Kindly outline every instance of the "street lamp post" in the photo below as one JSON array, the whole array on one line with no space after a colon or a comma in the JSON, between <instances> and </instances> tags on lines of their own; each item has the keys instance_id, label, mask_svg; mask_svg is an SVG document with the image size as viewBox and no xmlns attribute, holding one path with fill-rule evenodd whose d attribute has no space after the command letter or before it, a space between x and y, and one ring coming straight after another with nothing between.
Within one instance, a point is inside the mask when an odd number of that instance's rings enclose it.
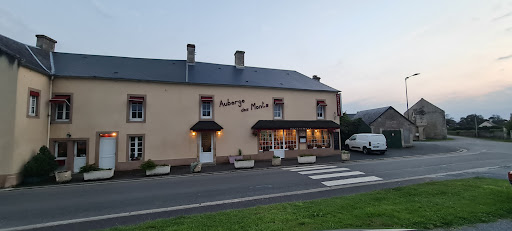
<instances>
[{"instance_id":1,"label":"street lamp post","mask_svg":"<svg viewBox=\"0 0 512 231\"><path fill-rule=\"evenodd\" d=\"M410 121L410 115L408 103L408 99L407 84L407 79L409 79L411 77L419 75L421 73L416 73L412 75L405 78L406 95L407 113L408 118Z\"/></svg>"}]
</instances>

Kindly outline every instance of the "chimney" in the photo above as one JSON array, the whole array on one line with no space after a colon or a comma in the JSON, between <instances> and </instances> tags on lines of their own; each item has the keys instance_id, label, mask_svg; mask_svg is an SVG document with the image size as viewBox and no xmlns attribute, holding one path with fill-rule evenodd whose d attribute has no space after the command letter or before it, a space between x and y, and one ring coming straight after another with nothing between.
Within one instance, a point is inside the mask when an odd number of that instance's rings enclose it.
<instances>
[{"instance_id":1,"label":"chimney","mask_svg":"<svg viewBox=\"0 0 512 231\"><path fill-rule=\"evenodd\" d=\"M37 39L36 43L36 47L37 47L46 51L54 52L55 50L55 45L57 42L57 41L45 35L39 34L37 35L36 36Z\"/></svg>"},{"instance_id":2,"label":"chimney","mask_svg":"<svg viewBox=\"0 0 512 231\"><path fill-rule=\"evenodd\" d=\"M240 69L244 68L244 57L245 51L241 51L237 50L234 55L235 57L235 64L236 68L240 68Z\"/></svg>"},{"instance_id":3,"label":"chimney","mask_svg":"<svg viewBox=\"0 0 512 231\"><path fill-rule=\"evenodd\" d=\"M194 65L195 63L195 45L193 44L187 44L187 64Z\"/></svg>"},{"instance_id":4,"label":"chimney","mask_svg":"<svg viewBox=\"0 0 512 231\"><path fill-rule=\"evenodd\" d=\"M313 75L312 79L318 81L319 83L321 78L316 75Z\"/></svg>"}]
</instances>

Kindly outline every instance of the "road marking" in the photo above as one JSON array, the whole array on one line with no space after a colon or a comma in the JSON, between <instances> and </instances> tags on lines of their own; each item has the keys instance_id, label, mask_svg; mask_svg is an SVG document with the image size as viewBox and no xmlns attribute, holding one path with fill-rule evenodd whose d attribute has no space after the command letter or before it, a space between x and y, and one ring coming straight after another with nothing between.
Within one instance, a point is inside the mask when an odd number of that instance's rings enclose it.
<instances>
[{"instance_id":1,"label":"road marking","mask_svg":"<svg viewBox=\"0 0 512 231\"><path fill-rule=\"evenodd\" d=\"M314 166L310 167L308 167L293 169L288 170L290 171L300 171L311 170L324 169L331 168L335 168L338 166L322 166L320 167Z\"/></svg>"},{"instance_id":2,"label":"road marking","mask_svg":"<svg viewBox=\"0 0 512 231\"><path fill-rule=\"evenodd\" d=\"M374 181L382 180L383 179L378 177L372 176L368 176L370 177L364 177L352 178L340 180L328 181L323 182L321 183L327 186L334 186L341 185L358 183Z\"/></svg>"},{"instance_id":3,"label":"road marking","mask_svg":"<svg viewBox=\"0 0 512 231\"><path fill-rule=\"evenodd\" d=\"M351 172L336 173L330 174L318 175L312 176L308 176L312 179L320 179L336 177L345 176L360 175L365 173L358 171L353 171Z\"/></svg>"},{"instance_id":4,"label":"road marking","mask_svg":"<svg viewBox=\"0 0 512 231\"><path fill-rule=\"evenodd\" d=\"M306 174L323 173L328 172L343 171L350 170L347 168L336 168L332 169L332 168L330 169L314 170L310 171L298 172L300 174Z\"/></svg>"},{"instance_id":5,"label":"road marking","mask_svg":"<svg viewBox=\"0 0 512 231\"><path fill-rule=\"evenodd\" d=\"M320 167L327 166L329 165L311 165L307 166L302 166L288 167L282 168L280 169L287 170L296 169L305 168L317 166Z\"/></svg>"},{"instance_id":6,"label":"road marking","mask_svg":"<svg viewBox=\"0 0 512 231\"><path fill-rule=\"evenodd\" d=\"M164 208L144 210L122 213L99 216L52 222L38 224L0 229L0 231L5 231L24 230L48 227L85 222L102 220L115 218L149 214L153 213L174 211L193 208L225 204L248 201L266 199L285 196L289 196L310 193L334 190L355 187L370 185L399 182L418 179L435 177L456 174L462 173L483 171L503 167L501 166L494 166L492 167L478 168L459 171L426 175L388 180L365 182L346 185L341 185L330 187L326 187L304 190L281 193L239 198L227 200L217 201L195 204L176 206Z\"/></svg>"}]
</instances>

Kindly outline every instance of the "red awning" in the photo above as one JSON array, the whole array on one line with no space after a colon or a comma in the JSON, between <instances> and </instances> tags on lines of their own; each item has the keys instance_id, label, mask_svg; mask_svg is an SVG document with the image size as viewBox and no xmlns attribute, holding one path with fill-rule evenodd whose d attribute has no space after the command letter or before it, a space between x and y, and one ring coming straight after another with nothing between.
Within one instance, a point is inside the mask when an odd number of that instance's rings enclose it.
<instances>
[{"instance_id":1,"label":"red awning","mask_svg":"<svg viewBox=\"0 0 512 231\"><path fill-rule=\"evenodd\" d=\"M328 105L324 102L326 101L317 101L317 105L320 106L326 106Z\"/></svg>"},{"instance_id":2,"label":"red awning","mask_svg":"<svg viewBox=\"0 0 512 231\"><path fill-rule=\"evenodd\" d=\"M274 99L274 104L284 104L283 100L281 99Z\"/></svg>"},{"instance_id":3,"label":"red awning","mask_svg":"<svg viewBox=\"0 0 512 231\"><path fill-rule=\"evenodd\" d=\"M51 104L52 103L64 103L64 102L69 104L69 100L70 96L55 96L50 99Z\"/></svg>"},{"instance_id":4,"label":"red awning","mask_svg":"<svg viewBox=\"0 0 512 231\"><path fill-rule=\"evenodd\" d=\"M134 102L144 102L144 97L132 96L130 96L129 99L129 101Z\"/></svg>"},{"instance_id":5,"label":"red awning","mask_svg":"<svg viewBox=\"0 0 512 231\"><path fill-rule=\"evenodd\" d=\"M213 101L213 97L207 96L201 96L201 100L204 101Z\"/></svg>"},{"instance_id":6,"label":"red awning","mask_svg":"<svg viewBox=\"0 0 512 231\"><path fill-rule=\"evenodd\" d=\"M34 91L30 91L30 96L34 96L39 97L40 93L39 95L39 92Z\"/></svg>"}]
</instances>

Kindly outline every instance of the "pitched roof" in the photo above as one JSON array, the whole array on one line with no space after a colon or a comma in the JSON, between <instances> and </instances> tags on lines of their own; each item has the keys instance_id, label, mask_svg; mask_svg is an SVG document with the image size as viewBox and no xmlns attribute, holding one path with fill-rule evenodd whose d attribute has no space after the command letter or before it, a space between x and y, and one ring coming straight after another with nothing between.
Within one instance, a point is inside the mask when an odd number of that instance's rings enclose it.
<instances>
[{"instance_id":1,"label":"pitched roof","mask_svg":"<svg viewBox=\"0 0 512 231\"><path fill-rule=\"evenodd\" d=\"M413 109L417 105L421 103L425 103L430 105L438 109L439 110L444 112L444 110L431 103L423 98L422 98L412 106L405 112L404 113L405 116L407 114L409 110Z\"/></svg>"},{"instance_id":2,"label":"pitched roof","mask_svg":"<svg viewBox=\"0 0 512 231\"><path fill-rule=\"evenodd\" d=\"M383 114L390 108L393 108L390 106L386 106L388 107L384 107L366 110L362 111L358 111L355 116L354 115L352 119L354 119L361 118L365 123L369 125L372 123Z\"/></svg>"},{"instance_id":3,"label":"pitched roof","mask_svg":"<svg viewBox=\"0 0 512 231\"><path fill-rule=\"evenodd\" d=\"M47 71L51 71L50 57L50 53L39 48L31 46L29 46L14 40L4 36L0 34L0 51L9 55L17 59L20 65L41 73L46 74L50 73ZM34 56L42 63L42 67L38 62ZM31 52L34 54L32 56Z\"/></svg>"},{"instance_id":4,"label":"pitched roof","mask_svg":"<svg viewBox=\"0 0 512 231\"><path fill-rule=\"evenodd\" d=\"M185 60L172 60L137 58L67 53L53 52L54 76L59 77L93 78L108 79L166 82L177 83L224 85L239 86L280 88L304 90L325 91L340 92L335 89L295 71L253 67L246 67L239 69L232 65L227 65L197 62L193 65L188 65L188 82L186 78L187 65ZM22 65L44 74L50 74L41 67L23 44L9 38L0 35L0 50L4 51L10 55L20 60ZM28 46L30 49L47 69L51 71L50 53L38 48Z\"/></svg>"}]
</instances>

